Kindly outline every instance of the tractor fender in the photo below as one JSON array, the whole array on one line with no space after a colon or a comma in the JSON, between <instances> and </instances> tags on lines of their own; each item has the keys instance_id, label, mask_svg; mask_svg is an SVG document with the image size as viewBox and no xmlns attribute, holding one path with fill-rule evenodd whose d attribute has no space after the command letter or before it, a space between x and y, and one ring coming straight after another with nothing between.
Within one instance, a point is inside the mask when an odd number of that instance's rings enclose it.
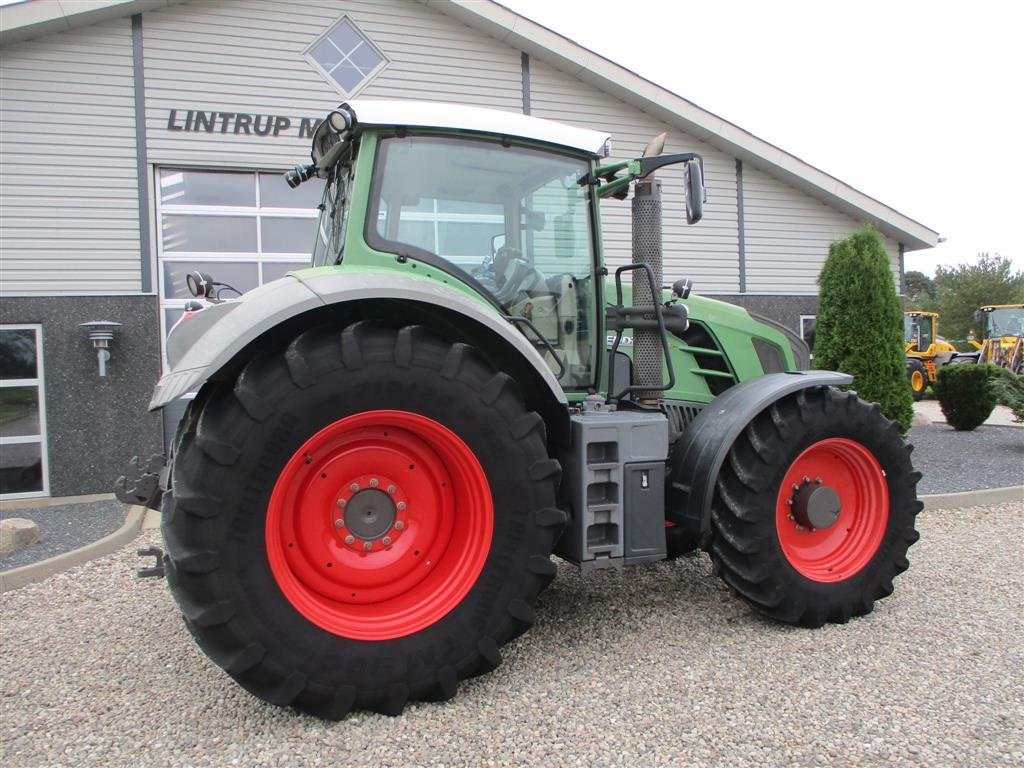
<instances>
[{"instance_id":1,"label":"tractor fender","mask_svg":"<svg viewBox=\"0 0 1024 768\"><path fill-rule=\"evenodd\" d=\"M250 344L269 331L304 313L351 301L379 299L404 300L432 305L456 313L490 330L514 348L532 367L555 401L565 405L566 397L556 378L538 351L519 330L497 313L480 302L442 283L393 273L334 272L327 274L289 275L246 293L241 299L210 306L175 326L168 338L167 353L170 370L157 383L148 409L155 410L198 388Z\"/></svg>"},{"instance_id":2,"label":"tractor fender","mask_svg":"<svg viewBox=\"0 0 1024 768\"><path fill-rule=\"evenodd\" d=\"M844 373L814 370L768 374L734 385L706 406L677 439L671 451L667 505L668 519L691 535L702 539L709 529L711 504L718 475L732 445L750 422L761 412L784 397L798 391L816 387L849 385L854 377Z\"/></svg>"}]
</instances>

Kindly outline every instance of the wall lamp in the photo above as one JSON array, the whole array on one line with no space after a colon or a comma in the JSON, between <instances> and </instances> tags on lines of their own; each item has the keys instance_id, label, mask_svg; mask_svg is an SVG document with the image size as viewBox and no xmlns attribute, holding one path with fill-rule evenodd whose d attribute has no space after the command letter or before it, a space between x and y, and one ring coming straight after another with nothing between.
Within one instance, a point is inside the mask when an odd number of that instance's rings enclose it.
<instances>
[{"instance_id":1,"label":"wall lamp","mask_svg":"<svg viewBox=\"0 0 1024 768\"><path fill-rule=\"evenodd\" d=\"M111 356L109 348L116 331L122 324L111 321L89 321L78 326L86 330L89 340L97 351L98 364L100 377L106 377L107 373L106 365Z\"/></svg>"}]
</instances>

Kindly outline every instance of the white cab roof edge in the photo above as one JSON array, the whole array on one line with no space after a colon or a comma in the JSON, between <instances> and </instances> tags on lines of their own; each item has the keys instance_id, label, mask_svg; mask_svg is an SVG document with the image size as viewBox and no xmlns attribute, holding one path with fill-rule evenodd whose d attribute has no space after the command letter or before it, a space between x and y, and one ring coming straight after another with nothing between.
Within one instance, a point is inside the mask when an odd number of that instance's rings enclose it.
<instances>
[{"instance_id":1,"label":"white cab roof edge","mask_svg":"<svg viewBox=\"0 0 1024 768\"><path fill-rule=\"evenodd\" d=\"M357 125L406 126L453 129L524 138L573 149L597 156L604 156L609 134L571 126L553 121L501 110L456 104L408 100L384 100L355 98L345 102L355 114Z\"/></svg>"}]
</instances>

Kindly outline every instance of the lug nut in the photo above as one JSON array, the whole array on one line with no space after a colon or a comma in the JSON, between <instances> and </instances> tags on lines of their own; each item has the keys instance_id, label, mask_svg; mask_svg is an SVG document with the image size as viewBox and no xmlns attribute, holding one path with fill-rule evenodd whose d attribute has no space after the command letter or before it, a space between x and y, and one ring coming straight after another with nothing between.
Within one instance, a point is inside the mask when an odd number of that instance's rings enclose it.
<instances>
[{"instance_id":1,"label":"lug nut","mask_svg":"<svg viewBox=\"0 0 1024 768\"><path fill-rule=\"evenodd\" d=\"M404 521L400 520L399 520L394 523L394 528L399 531L404 529L405 525Z\"/></svg>"},{"instance_id":2,"label":"lug nut","mask_svg":"<svg viewBox=\"0 0 1024 768\"><path fill-rule=\"evenodd\" d=\"M368 541L366 541L363 546L363 547L365 551L369 551L371 550L373 546L372 542Z\"/></svg>"},{"instance_id":3,"label":"lug nut","mask_svg":"<svg viewBox=\"0 0 1024 768\"><path fill-rule=\"evenodd\" d=\"M788 499L787 501L787 505L789 506L793 506L793 501L792 499Z\"/></svg>"},{"instance_id":4,"label":"lug nut","mask_svg":"<svg viewBox=\"0 0 1024 768\"><path fill-rule=\"evenodd\" d=\"M358 491L359 490L359 486L357 483L353 483L349 485L349 490L354 493Z\"/></svg>"},{"instance_id":5,"label":"lug nut","mask_svg":"<svg viewBox=\"0 0 1024 768\"><path fill-rule=\"evenodd\" d=\"M792 490L794 491L798 491L799 489L799 485L797 484L793 484L792 486Z\"/></svg>"},{"instance_id":6,"label":"lug nut","mask_svg":"<svg viewBox=\"0 0 1024 768\"><path fill-rule=\"evenodd\" d=\"M406 509L406 505L405 502L399 502L396 504L396 508L398 511L402 511Z\"/></svg>"},{"instance_id":7,"label":"lug nut","mask_svg":"<svg viewBox=\"0 0 1024 768\"><path fill-rule=\"evenodd\" d=\"M339 518L335 520L334 524L336 528L343 528L345 524L344 518Z\"/></svg>"},{"instance_id":8,"label":"lug nut","mask_svg":"<svg viewBox=\"0 0 1024 768\"><path fill-rule=\"evenodd\" d=\"M347 502L344 498L339 498L336 503L339 508L343 508L345 507Z\"/></svg>"},{"instance_id":9,"label":"lug nut","mask_svg":"<svg viewBox=\"0 0 1024 768\"><path fill-rule=\"evenodd\" d=\"M820 484L822 483L822 479L820 477L816 477L814 481L816 484Z\"/></svg>"},{"instance_id":10,"label":"lug nut","mask_svg":"<svg viewBox=\"0 0 1024 768\"><path fill-rule=\"evenodd\" d=\"M389 495L393 495L396 491L396 486L392 484L388 486L386 490Z\"/></svg>"},{"instance_id":11,"label":"lug nut","mask_svg":"<svg viewBox=\"0 0 1024 768\"><path fill-rule=\"evenodd\" d=\"M369 481L369 487L373 488L377 488L379 484L379 481L375 478L371 478Z\"/></svg>"},{"instance_id":12,"label":"lug nut","mask_svg":"<svg viewBox=\"0 0 1024 768\"><path fill-rule=\"evenodd\" d=\"M346 536L344 540L346 544L351 545L355 542L355 537L350 534Z\"/></svg>"},{"instance_id":13,"label":"lug nut","mask_svg":"<svg viewBox=\"0 0 1024 768\"><path fill-rule=\"evenodd\" d=\"M388 546L392 543L392 539L388 536L384 536L382 539L382 543L384 546Z\"/></svg>"},{"instance_id":14,"label":"lug nut","mask_svg":"<svg viewBox=\"0 0 1024 768\"><path fill-rule=\"evenodd\" d=\"M799 531L800 531L804 530L803 526L799 524L796 525L796 530Z\"/></svg>"}]
</instances>

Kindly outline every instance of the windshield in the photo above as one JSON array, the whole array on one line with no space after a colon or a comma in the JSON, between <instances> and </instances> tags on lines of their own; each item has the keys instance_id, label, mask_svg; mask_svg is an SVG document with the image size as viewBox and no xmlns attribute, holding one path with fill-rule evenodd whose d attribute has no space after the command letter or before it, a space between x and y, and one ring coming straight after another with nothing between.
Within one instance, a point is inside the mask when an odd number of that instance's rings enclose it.
<instances>
[{"instance_id":1,"label":"windshield","mask_svg":"<svg viewBox=\"0 0 1024 768\"><path fill-rule=\"evenodd\" d=\"M904 315L904 341L907 343L912 343L921 351L927 349L933 343L932 332L932 318L928 315Z\"/></svg>"},{"instance_id":2,"label":"windshield","mask_svg":"<svg viewBox=\"0 0 1024 768\"><path fill-rule=\"evenodd\" d=\"M986 334L988 338L1012 335L1024 335L1024 307L1002 307L986 312Z\"/></svg>"},{"instance_id":3,"label":"windshield","mask_svg":"<svg viewBox=\"0 0 1024 768\"><path fill-rule=\"evenodd\" d=\"M343 258L347 218L348 195L351 182L351 167L339 163L334 168L325 188L323 199L320 208L317 236L312 259L312 267L339 264Z\"/></svg>"},{"instance_id":4,"label":"windshield","mask_svg":"<svg viewBox=\"0 0 1024 768\"><path fill-rule=\"evenodd\" d=\"M488 141L426 136L383 139L380 145L367 227L367 240L373 247L432 264L462 279L497 303L537 347L565 388L583 388L595 384L594 341L589 318L594 316L594 259L588 187L578 182L590 169L586 159Z\"/></svg>"}]
</instances>

